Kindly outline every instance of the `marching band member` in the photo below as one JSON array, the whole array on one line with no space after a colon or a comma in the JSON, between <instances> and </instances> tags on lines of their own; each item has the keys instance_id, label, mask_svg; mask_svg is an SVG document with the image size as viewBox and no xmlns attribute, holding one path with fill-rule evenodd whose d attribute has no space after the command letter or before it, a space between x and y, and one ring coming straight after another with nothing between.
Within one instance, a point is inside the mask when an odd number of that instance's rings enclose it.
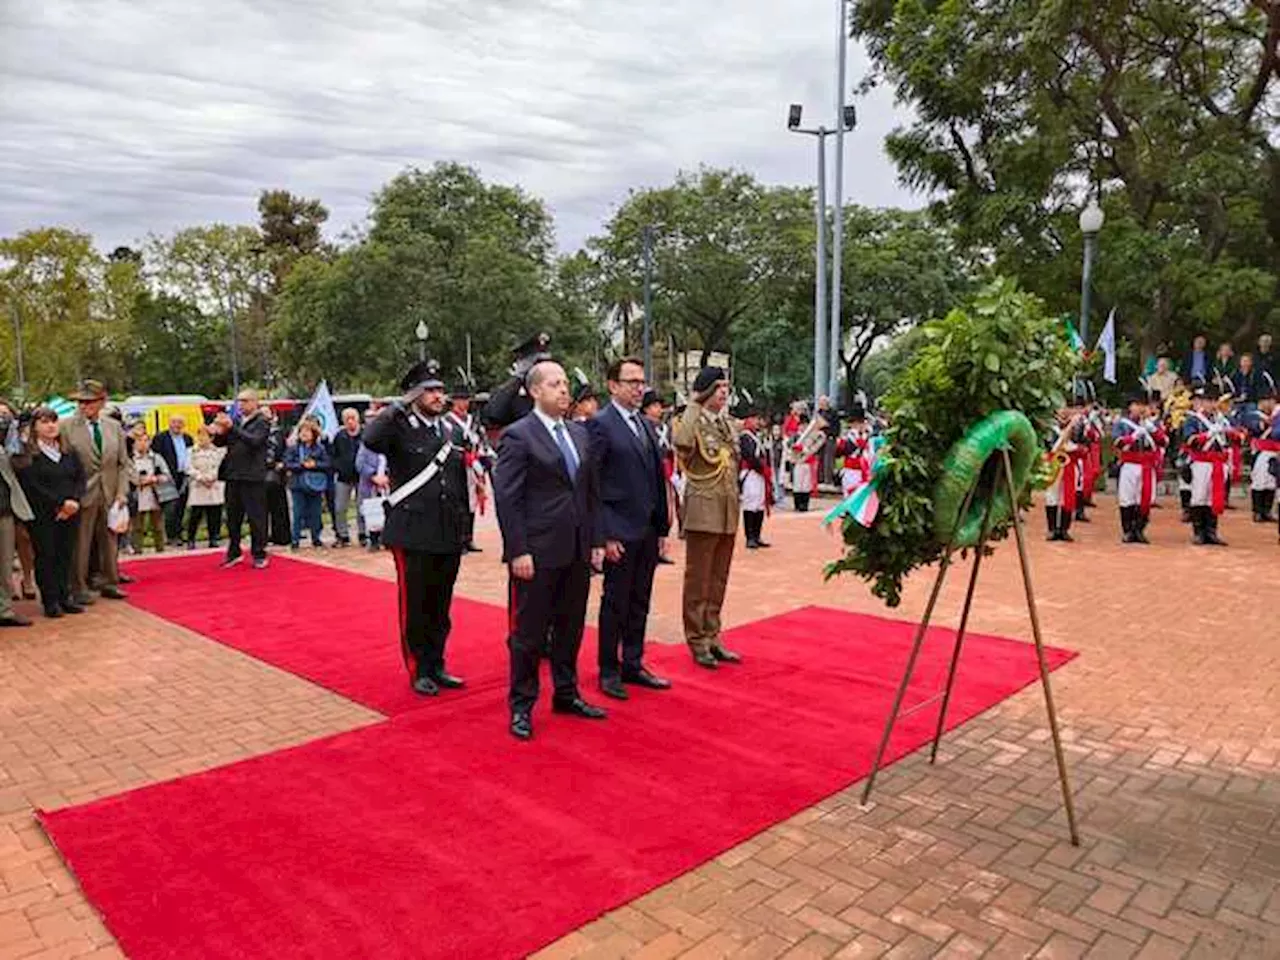
<instances>
[{"instance_id":1,"label":"marching band member","mask_svg":"<svg viewBox=\"0 0 1280 960\"><path fill-rule=\"evenodd\" d=\"M1101 454L1105 425L1100 407L1096 401L1087 399L1093 394L1093 384L1088 381L1079 381L1080 391L1077 404L1082 417L1079 443L1082 449L1078 474L1078 494L1075 507L1074 519L1080 522L1091 522L1085 509L1094 505L1093 496L1097 480L1102 472Z\"/></svg>"},{"instance_id":2,"label":"marching band member","mask_svg":"<svg viewBox=\"0 0 1280 960\"><path fill-rule=\"evenodd\" d=\"M763 523L772 501L772 469L759 434L760 411L750 408L745 411L739 443L739 483L747 549L768 548L770 544L762 540Z\"/></svg>"},{"instance_id":3,"label":"marching band member","mask_svg":"<svg viewBox=\"0 0 1280 960\"><path fill-rule=\"evenodd\" d=\"M464 460L467 476L468 507L465 552L483 552L474 539L475 523L477 510L483 514L487 503L486 477L488 468L491 464L485 439L479 430L475 418L470 412L472 393L468 384L462 383L455 386L450 392L450 408L443 420L462 436L464 443Z\"/></svg>"},{"instance_id":4,"label":"marching band member","mask_svg":"<svg viewBox=\"0 0 1280 960\"><path fill-rule=\"evenodd\" d=\"M1270 522L1272 508L1276 501L1278 482L1280 475L1280 409L1277 405L1276 389L1270 375L1263 373L1264 385L1258 390L1258 406L1247 419L1246 426L1251 437L1254 456L1250 480L1254 522L1261 523Z\"/></svg>"},{"instance_id":5,"label":"marching band member","mask_svg":"<svg viewBox=\"0 0 1280 960\"><path fill-rule=\"evenodd\" d=\"M1112 429L1112 435L1119 457L1118 499L1122 525L1124 543L1149 543L1145 531L1154 499L1162 457L1162 448L1167 442L1167 436L1158 421L1152 421L1148 415L1145 395L1134 395L1129 399L1126 415L1117 419Z\"/></svg>"},{"instance_id":6,"label":"marching band member","mask_svg":"<svg viewBox=\"0 0 1280 960\"><path fill-rule=\"evenodd\" d=\"M1229 471L1231 435L1238 432L1217 412L1218 388L1211 383L1195 390L1193 409L1184 422L1182 433L1184 442L1183 449L1189 459L1191 491L1190 504L1194 534L1193 541L1196 545L1227 546L1217 533L1218 518L1226 506Z\"/></svg>"},{"instance_id":7,"label":"marching band member","mask_svg":"<svg viewBox=\"0 0 1280 960\"><path fill-rule=\"evenodd\" d=\"M1048 445L1048 456L1059 467L1053 481L1045 491L1045 507L1050 541L1073 541L1069 529L1075 512L1085 449L1084 444L1083 411L1068 407L1059 411Z\"/></svg>"},{"instance_id":8,"label":"marching band member","mask_svg":"<svg viewBox=\"0 0 1280 960\"><path fill-rule=\"evenodd\" d=\"M869 480L872 455L872 432L867 422L864 407L856 404L851 408L848 429L837 441L835 449L843 496L847 498L860 486Z\"/></svg>"},{"instance_id":9,"label":"marching band member","mask_svg":"<svg viewBox=\"0 0 1280 960\"><path fill-rule=\"evenodd\" d=\"M820 434L824 424L819 416L811 420L807 414L801 414L799 420L800 430L790 442L792 469L791 477L794 506L797 512L807 512L811 496L817 492L818 478L818 464L816 451L821 449L822 444L811 444L811 438L816 432Z\"/></svg>"}]
</instances>

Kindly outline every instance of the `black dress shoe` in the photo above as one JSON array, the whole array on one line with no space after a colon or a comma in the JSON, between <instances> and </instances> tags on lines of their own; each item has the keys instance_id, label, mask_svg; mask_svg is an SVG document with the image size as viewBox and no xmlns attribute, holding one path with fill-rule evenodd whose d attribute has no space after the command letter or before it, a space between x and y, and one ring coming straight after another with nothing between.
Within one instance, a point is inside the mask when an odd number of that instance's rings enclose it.
<instances>
[{"instance_id":1,"label":"black dress shoe","mask_svg":"<svg viewBox=\"0 0 1280 960\"><path fill-rule=\"evenodd\" d=\"M757 548L771 548L771 543L764 541L760 539L757 539Z\"/></svg>"},{"instance_id":2,"label":"black dress shoe","mask_svg":"<svg viewBox=\"0 0 1280 960\"><path fill-rule=\"evenodd\" d=\"M115 600L126 600L128 595L114 586L104 586L100 592L100 595L105 598Z\"/></svg>"},{"instance_id":3,"label":"black dress shoe","mask_svg":"<svg viewBox=\"0 0 1280 960\"><path fill-rule=\"evenodd\" d=\"M472 542L467 544L465 548L466 552L471 553L475 553L484 552L482 548Z\"/></svg>"},{"instance_id":4,"label":"black dress shoe","mask_svg":"<svg viewBox=\"0 0 1280 960\"><path fill-rule=\"evenodd\" d=\"M629 700L629 695L620 679L615 678L611 678L600 681L600 689L603 694L614 699L621 700Z\"/></svg>"},{"instance_id":5,"label":"black dress shoe","mask_svg":"<svg viewBox=\"0 0 1280 960\"><path fill-rule=\"evenodd\" d=\"M738 654L728 650L721 646L713 646L711 649L711 655L718 661L728 663L741 663L742 657Z\"/></svg>"},{"instance_id":6,"label":"black dress shoe","mask_svg":"<svg viewBox=\"0 0 1280 960\"><path fill-rule=\"evenodd\" d=\"M69 602L61 604L61 609L64 613L71 614L81 614L85 612L85 608L78 604Z\"/></svg>"},{"instance_id":7,"label":"black dress shoe","mask_svg":"<svg viewBox=\"0 0 1280 960\"><path fill-rule=\"evenodd\" d=\"M656 690L664 690L671 688L671 682L667 679L658 677L646 669L642 669L635 673L623 675L622 679L624 683Z\"/></svg>"},{"instance_id":8,"label":"black dress shoe","mask_svg":"<svg viewBox=\"0 0 1280 960\"><path fill-rule=\"evenodd\" d=\"M436 681L428 676L420 676L413 680L411 686L415 693L424 696L438 696L440 688Z\"/></svg>"},{"instance_id":9,"label":"black dress shoe","mask_svg":"<svg viewBox=\"0 0 1280 960\"><path fill-rule=\"evenodd\" d=\"M28 627L32 625L32 621L30 619L15 613L0 618L0 628L19 627Z\"/></svg>"},{"instance_id":10,"label":"black dress shoe","mask_svg":"<svg viewBox=\"0 0 1280 960\"><path fill-rule=\"evenodd\" d=\"M136 579L124 573L120 573L118 577L119 584L131 584L136 582Z\"/></svg>"},{"instance_id":11,"label":"black dress shoe","mask_svg":"<svg viewBox=\"0 0 1280 960\"><path fill-rule=\"evenodd\" d=\"M552 710L556 713L573 715L587 719L604 719L607 715L606 711L588 703L579 697L569 701L559 701L553 700Z\"/></svg>"},{"instance_id":12,"label":"black dress shoe","mask_svg":"<svg viewBox=\"0 0 1280 960\"><path fill-rule=\"evenodd\" d=\"M449 689L458 689L465 687L465 681L461 678L447 673L442 670L435 673L432 678L440 688Z\"/></svg>"},{"instance_id":13,"label":"black dress shoe","mask_svg":"<svg viewBox=\"0 0 1280 960\"><path fill-rule=\"evenodd\" d=\"M43 615L47 618L53 619L62 618L64 615L61 609L57 607L53 607L45 610Z\"/></svg>"},{"instance_id":14,"label":"black dress shoe","mask_svg":"<svg viewBox=\"0 0 1280 960\"><path fill-rule=\"evenodd\" d=\"M711 653L697 653L693 655L694 663L700 666L709 669L717 669L719 664L716 658Z\"/></svg>"},{"instance_id":15,"label":"black dress shoe","mask_svg":"<svg viewBox=\"0 0 1280 960\"><path fill-rule=\"evenodd\" d=\"M657 563L661 565L674 565L675 561L668 556L664 555L660 555L658 558Z\"/></svg>"},{"instance_id":16,"label":"black dress shoe","mask_svg":"<svg viewBox=\"0 0 1280 960\"><path fill-rule=\"evenodd\" d=\"M530 713L516 713L512 715L510 726L510 731L512 735L521 740L530 740L533 735L533 730Z\"/></svg>"}]
</instances>

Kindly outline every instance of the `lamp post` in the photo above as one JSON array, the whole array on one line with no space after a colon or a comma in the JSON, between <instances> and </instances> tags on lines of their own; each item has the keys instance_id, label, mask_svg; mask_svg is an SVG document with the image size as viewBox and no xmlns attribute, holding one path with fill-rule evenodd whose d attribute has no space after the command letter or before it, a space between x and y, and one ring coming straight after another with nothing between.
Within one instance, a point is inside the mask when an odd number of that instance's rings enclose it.
<instances>
[{"instance_id":1,"label":"lamp post","mask_svg":"<svg viewBox=\"0 0 1280 960\"><path fill-rule=\"evenodd\" d=\"M842 268L844 225L843 211L844 191L844 137L846 130L852 129L856 122L855 108L846 104L847 69L849 29L848 0L838 0L839 14L835 117L837 122L835 157L835 188L833 230L830 356L828 394L838 409L838 381L842 340L841 310L842 306Z\"/></svg>"},{"instance_id":2,"label":"lamp post","mask_svg":"<svg viewBox=\"0 0 1280 960\"><path fill-rule=\"evenodd\" d=\"M11 310L15 342L16 375L18 380L19 393L22 399L26 400L26 388L23 343L20 309L16 294L11 302Z\"/></svg>"},{"instance_id":3,"label":"lamp post","mask_svg":"<svg viewBox=\"0 0 1280 960\"><path fill-rule=\"evenodd\" d=\"M789 107L788 124L789 132L815 136L817 144L817 181L815 211L816 232L815 261L813 385L814 402L822 392L828 376L827 341L827 313L826 198L826 137L832 132L825 127L811 128L802 128L803 105L793 104Z\"/></svg>"},{"instance_id":4,"label":"lamp post","mask_svg":"<svg viewBox=\"0 0 1280 960\"><path fill-rule=\"evenodd\" d=\"M653 258L652 254L653 238L653 227L646 225L643 229L644 287L643 348L643 359L646 375L653 378L652 351L652 292Z\"/></svg>"},{"instance_id":5,"label":"lamp post","mask_svg":"<svg viewBox=\"0 0 1280 960\"><path fill-rule=\"evenodd\" d=\"M1079 216L1079 226L1083 235L1083 265L1081 291L1080 334L1086 350L1090 349L1089 336L1089 323L1091 296L1092 273L1096 255L1097 237L1105 221L1105 215L1095 199L1091 199Z\"/></svg>"},{"instance_id":6,"label":"lamp post","mask_svg":"<svg viewBox=\"0 0 1280 960\"><path fill-rule=\"evenodd\" d=\"M420 362L425 361L426 357L426 344L429 334L429 329L425 321L419 320L415 329L415 335L418 342Z\"/></svg>"}]
</instances>

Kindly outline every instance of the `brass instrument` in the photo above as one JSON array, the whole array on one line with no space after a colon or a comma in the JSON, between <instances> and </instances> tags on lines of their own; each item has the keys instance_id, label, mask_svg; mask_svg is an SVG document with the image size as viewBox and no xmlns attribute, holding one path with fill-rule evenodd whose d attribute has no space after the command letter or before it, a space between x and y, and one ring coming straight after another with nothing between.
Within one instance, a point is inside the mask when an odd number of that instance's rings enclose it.
<instances>
[{"instance_id":1,"label":"brass instrument","mask_svg":"<svg viewBox=\"0 0 1280 960\"><path fill-rule=\"evenodd\" d=\"M1192 399L1191 392L1185 385L1179 385L1163 402L1163 414L1175 430L1180 430L1186 417L1192 408Z\"/></svg>"},{"instance_id":2,"label":"brass instrument","mask_svg":"<svg viewBox=\"0 0 1280 960\"><path fill-rule=\"evenodd\" d=\"M1047 456L1050 467L1049 478L1049 485L1055 483L1071 458L1066 448L1072 442L1071 438L1081 420L1081 415L1075 415L1062 428L1056 441Z\"/></svg>"},{"instance_id":3,"label":"brass instrument","mask_svg":"<svg viewBox=\"0 0 1280 960\"><path fill-rule=\"evenodd\" d=\"M785 460L789 465L794 465L816 455L825 446L827 439L825 431L827 426L826 420L816 413L803 430L788 445L784 453Z\"/></svg>"}]
</instances>

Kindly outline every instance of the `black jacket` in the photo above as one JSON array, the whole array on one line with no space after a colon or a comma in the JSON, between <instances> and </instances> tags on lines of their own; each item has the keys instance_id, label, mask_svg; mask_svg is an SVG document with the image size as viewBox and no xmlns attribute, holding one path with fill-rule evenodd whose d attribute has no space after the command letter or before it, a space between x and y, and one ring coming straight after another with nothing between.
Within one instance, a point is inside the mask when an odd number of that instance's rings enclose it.
<instances>
[{"instance_id":1,"label":"black jacket","mask_svg":"<svg viewBox=\"0 0 1280 960\"><path fill-rule=\"evenodd\" d=\"M213 437L213 444L227 447L227 454L220 469L221 478L228 481L255 482L265 482L267 471L267 443L271 426L260 412L233 425L226 433L219 433Z\"/></svg>"},{"instance_id":2,"label":"black jacket","mask_svg":"<svg viewBox=\"0 0 1280 960\"><path fill-rule=\"evenodd\" d=\"M595 447L584 425L565 421L580 462L572 483L555 440L533 412L507 428L503 436L493 480L496 507L503 538L503 560L508 561L526 554L532 555L536 567L552 569L568 566L576 561L589 562L592 547L605 545L600 518Z\"/></svg>"},{"instance_id":3,"label":"black jacket","mask_svg":"<svg viewBox=\"0 0 1280 960\"><path fill-rule=\"evenodd\" d=\"M595 448L599 474L601 526L605 540L640 541L652 530L661 538L669 533L667 486L657 436L645 417L637 413L637 419L646 439L640 440L612 402L586 424Z\"/></svg>"},{"instance_id":4,"label":"black jacket","mask_svg":"<svg viewBox=\"0 0 1280 960\"><path fill-rule=\"evenodd\" d=\"M63 502L69 499L79 502L83 499L86 487L85 473L81 461L73 451L64 451L61 459L56 463L39 451L16 464L19 482L30 504L36 522L52 522Z\"/></svg>"},{"instance_id":5,"label":"black jacket","mask_svg":"<svg viewBox=\"0 0 1280 960\"><path fill-rule=\"evenodd\" d=\"M359 477L355 462L362 439L360 432L352 437L344 428L337 433L331 444L332 467L337 479L343 483L354 484L358 482Z\"/></svg>"},{"instance_id":6,"label":"black jacket","mask_svg":"<svg viewBox=\"0 0 1280 960\"><path fill-rule=\"evenodd\" d=\"M173 435L167 430L158 435L153 442L152 450L163 458L176 484L181 485L185 479L178 469L178 453ZM180 442L189 450L193 444L192 438L185 433L180 436Z\"/></svg>"},{"instance_id":7,"label":"black jacket","mask_svg":"<svg viewBox=\"0 0 1280 960\"><path fill-rule=\"evenodd\" d=\"M435 554L461 553L467 540L466 523L469 512L462 434L439 417L435 421L435 431L429 430L425 419L414 411L392 406L384 410L363 429L363 443L369 450L386 456L393 493L420 473L436 458L446 438L455 446L433 479L392 508L388 503L382 542L387 546Z\"/></svg>"}]
</instances>

